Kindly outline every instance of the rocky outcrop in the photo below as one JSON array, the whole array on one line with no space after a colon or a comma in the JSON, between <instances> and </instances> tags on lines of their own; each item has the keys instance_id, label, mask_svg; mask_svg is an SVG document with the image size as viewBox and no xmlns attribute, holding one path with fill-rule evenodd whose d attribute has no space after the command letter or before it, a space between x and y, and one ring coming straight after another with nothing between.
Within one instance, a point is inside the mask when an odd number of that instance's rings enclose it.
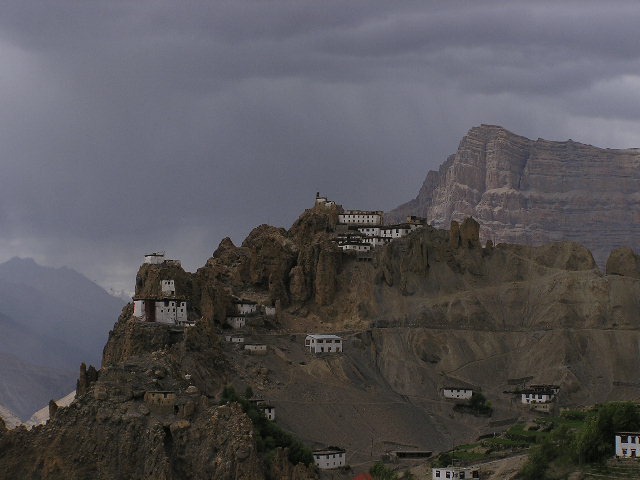
<instances>
[{"instance_id":1,"label":"rocky outcrop","mask_svg":"<svg viewBox=\"0 0 640 480\"><path fill-rule=\"evenodd\" d=\"M300 463L293 465L288 459L288 449L277 448L274 456L271 461L270 478L281 480L316 480L318 476L314 468Z\"/></svg>"},{"instance_id":2,"label":"rocky outcrop","mask_svg":"<svg viewBox=\"0 0 640 480\"><path fill-rule=\"evenodd\" d=\"M572 141L557 142L540 139L532 140L514 134L498 126L484 125L471 129L461 142L456 153L448 158L437 171L430 171L417 197L385 215L388 221L400 221L407 215L426 216L431 225L441 228L449 227L451 221L459 221L471 215L481 223L480 238L509 243L536 245L557 241L573 241L581 243L591 250L598 264L603 266L610 250L623 245L640 248L640 174L640 151L636 149L619 150L598 148Z\"/></svg>"},{"instance_id":3,"label":"rocky outcrop","mask_svg":"<svg viewBox=\"0 0 640 480\"><path fill-rule=\"evenodd\" d=\"M117 322L105 348L102 368L98 372L83 365L77 398L66 408L52 401L49 406L50 421L31 430L17 429L0 434L0 469L4 478L45 478L53 480L75 478L188 480L193 478L261 480L266 478L271 468L257 445L253 422L236 402L218 406L219 393L233 371L223 358L217 337L208 336L207 322L181 331L168 325L143 323L132 318L130 308ZM287 464L289 459L276 452L273 468L294 480L316 479L313 469Z\"/></svg>"},{"instance_id":4,"label":"rocky outcrop","mask_svg":"<svg viewBox=\"0 0 640 480\"><path fill-rule=\"evenodd\" d=\"M31 431L18 429L0 436L0 463L5 478L45 478L49 479L92 478L115 479L119 478L140 479L153 478L171 480L197 478L259 480L264 478L262 462L258 455L253 436L251 422L236 404L217 407L200 406L197 412L187 420L155 415L149 411L141 400L122 401L114 397L87 400L58 411L55 417L43 426L36 427Z\"/></svg>"},{"instance_id":5,"label":"rocky outcrop","mask_svg":"<svg viewBox=\"0 0 640 480\"><path fill-rule=\"evenodd\" d=\"M78 380L76 386L76 394L80 396L84 395L88 390L91 384L98 380L98 373L96 369L91 364L87 370L86 363L82 362L80 368L80 372Z\"/></svg>"},{"instance_id":6,"label":"rocky outcrop","mask_svg":"<svg viewBox=\"0 0 640 480\"><path fill-rule=\"evenodd\" d=\"M606 271L607 275L620 275L640 279L640 258L630 247L621 247L612 251L606 263Z\"/></svg>"}]
</instances>

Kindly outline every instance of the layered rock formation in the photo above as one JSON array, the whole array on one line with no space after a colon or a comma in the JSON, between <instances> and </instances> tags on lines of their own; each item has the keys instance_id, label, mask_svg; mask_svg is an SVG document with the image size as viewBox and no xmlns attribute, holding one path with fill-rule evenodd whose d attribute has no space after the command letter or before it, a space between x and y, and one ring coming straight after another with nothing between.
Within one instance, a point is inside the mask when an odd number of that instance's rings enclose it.
<instances>
[{"instance_id":1,"label":"layered rock formation","mask_svg":"<svg viewBox=\"0 0 640 480\"><path fill-rule=\"evenodd\" d=\"M555 241L573 241L582 243L591 250L598 264L602 266L612 249L622 246L640 248L640 151L636 149L619 150L598 148L572 141L557 142L540 139L532 140L514 134L498 126L484 125L471 129L461 142L456 153L448 158L437 171L430 171L416 198L390 212L386 217L390 221L403 219L407 215L425 216L433 226L444 228L453 220L459 221L468 216L476 218L481 224L481 239L491 239L495 243L502 242L537 245Z\"/></svg>"}]
</instances>

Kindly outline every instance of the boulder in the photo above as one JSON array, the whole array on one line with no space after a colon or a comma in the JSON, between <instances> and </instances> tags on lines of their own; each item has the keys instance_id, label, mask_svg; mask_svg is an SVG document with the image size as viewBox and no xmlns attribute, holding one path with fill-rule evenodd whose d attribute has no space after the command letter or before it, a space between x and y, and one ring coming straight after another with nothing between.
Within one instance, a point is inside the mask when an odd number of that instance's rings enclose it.
<instances>
[{"instance_id":1,"label":"boulder","mask_svg":"<svg viewBox=\"0 0 640 480\"><path fill-rule=\"evenodd\" d=\"M607 260L606 265L606 275L618 275L631 277L640 279L640 256L636 255L630 247L619 247L612 251Z\"/></svg>"}]
</instances>

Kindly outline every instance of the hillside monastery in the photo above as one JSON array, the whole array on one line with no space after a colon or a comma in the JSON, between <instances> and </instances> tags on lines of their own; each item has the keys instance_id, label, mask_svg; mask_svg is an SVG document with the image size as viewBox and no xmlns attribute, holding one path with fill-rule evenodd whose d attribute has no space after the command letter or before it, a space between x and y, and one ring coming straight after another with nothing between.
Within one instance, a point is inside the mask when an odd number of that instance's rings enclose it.
<instances>
[{"instance_id":1,"label":"hillside monastery","mask_svg":"<svg viewBox=\"0 0 640 480\"><path fill-rule=\"evenodd\" d=\"M382 211L355 210L345 210L338 214L338 223L335 230L336 234L334 240L344 252L356 252L360 258L367 259L371 250L379 246L384 245L397 238L401 238L426 223L426 219L414 216L409 216L404 224L384 225L384 215ZM337 204L322 196L317 192L314 206L327 207L333 207Z\"/></svg>"}]
</instances>

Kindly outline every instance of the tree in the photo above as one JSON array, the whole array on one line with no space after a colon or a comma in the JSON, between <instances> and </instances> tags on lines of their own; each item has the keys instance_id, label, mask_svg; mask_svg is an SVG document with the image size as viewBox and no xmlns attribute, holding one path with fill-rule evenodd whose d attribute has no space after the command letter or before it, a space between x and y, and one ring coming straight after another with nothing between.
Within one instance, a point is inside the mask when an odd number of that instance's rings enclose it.
<instances>
[{"instance_id":1,"label":"tree","mask_svg":"<svg viewBox=\"0 0 640 480\"><path fill-rule=\"evenodd\" d=\"M599 462L614 455L614 443L615 433L621 431L634 431L640 428L640 413L636 404L627 402L614 402L599 406L596 414L588 419L587 425L578 437L575 443L575 452L576 460L581 463Z\"/></svg>"},{"instance_id":2,"label":"tree","mask_svg":"<svg viewBox=\"0 0 640 480\"><path fill-rule=\"evenodd\" d=\"M247 386L245 390L244 397L248 400L252 398L254 394L252 388L249 386Z\"/></svg>"},{"instance_id":3,"label":"tree","mask_svg":"<svg viewBox=\"0 0 640 480\"><path fill-rule=\"evenodd\" d=\"M369 473L377 480L398 480L397 474L392 470L384 465L382 462L378 461L370 468Z\"/></svg>"}]
</instances>

